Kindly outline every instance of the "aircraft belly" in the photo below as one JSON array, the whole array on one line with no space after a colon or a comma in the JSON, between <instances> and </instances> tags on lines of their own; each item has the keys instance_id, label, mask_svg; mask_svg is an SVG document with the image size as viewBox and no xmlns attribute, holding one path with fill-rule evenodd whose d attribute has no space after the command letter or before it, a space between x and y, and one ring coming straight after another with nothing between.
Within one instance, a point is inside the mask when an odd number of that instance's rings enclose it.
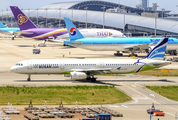
<instances>
[{"instance_id":1,"label":"aircraft belly","mask_svg":"<svg viewBox=\"0 0 178 120\"><path fill-rule=\"evenodd\" d=\"M123 51L125 46L126 45L120 44L94 44L96 45L92 44L87 44L89 45L75 45L73 46L81 48L95 51Z\"/></svg>"},{"instance_id":2,"label":"aircraft belly","mask_svg":"<svg viewBox=\"0 0 178 120\"><path fill-rule=\"evenodd\" d=\"M41 69L37 68L39 69L33 69L31 72L29 69L28 73L31 74L58 74L62 72L62 70L61 72L59 68L51 68Z\"/></svg>"},{"instance_id":3,"label":"aircraft belly","mask_svg":"<svg viewBox=\"0 0 178 120\"><path fill-rule=\"evenodd\" d=\"M167 50L177 50L178 48L178 44L168 44L167 47L166 51Z\"/></svg>"}]
</instances>

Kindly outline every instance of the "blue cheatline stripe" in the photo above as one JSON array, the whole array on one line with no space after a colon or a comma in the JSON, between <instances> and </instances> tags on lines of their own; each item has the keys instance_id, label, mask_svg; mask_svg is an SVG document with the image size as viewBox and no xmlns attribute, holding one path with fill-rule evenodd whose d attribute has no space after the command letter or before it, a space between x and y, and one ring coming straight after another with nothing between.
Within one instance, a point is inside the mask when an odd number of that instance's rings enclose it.
<instances>
[{"instance_id":1,"label":"blue cheatline stripe","mask_svg":"<svg viewBox=\"0 0 178 120\"><path fill-rule=\"evenodd\" d=\"M165 52L166 51L166 47L168 46L164 46L162 47L161 47L157 49L154 50L156 51L154 51L150 54L148 58L151 58L152 56L161 52Z\"/></svg>"},{"instance_id":2,"label":"blue cheatline stripe","mask_svg":"<svg viewBox=\"0 0 178 120\"><path fill-rule=\"evenodd\" d=\"M136 72L136 73L140 71L146 64L145 64L139 68Z\"/></svg>"},{"instance_id":3,"label":"blue cheatline stripe","mask_svg":"<svg viewBox=\"0 0 178 120\"><path fill-rule=\"evenodd\" d=\"M164 58L164 55L166 54L159 54L154 56L153 56L149 59L158 58Z\"/></svg>"}]
</instances>

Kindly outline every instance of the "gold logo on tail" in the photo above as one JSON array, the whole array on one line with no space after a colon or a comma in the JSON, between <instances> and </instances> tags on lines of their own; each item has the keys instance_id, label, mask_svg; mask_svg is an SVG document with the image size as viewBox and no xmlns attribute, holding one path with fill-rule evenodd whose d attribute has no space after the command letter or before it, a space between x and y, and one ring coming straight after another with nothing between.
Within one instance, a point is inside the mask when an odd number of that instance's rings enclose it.
<instances>
[{"instance_id":1,"label":"gold logo on tail","mask_svg":"<svg viewBox=\"0 0 178 120\"><path fill-rule=\"evenodd\" d=\"M22 25L22 24L27 22L28 20L28 18L27 17L22 15L23 14L20 14L16 17L18 18L18 22L16 22L20 25Z\"/></svg>"}]
</instances>

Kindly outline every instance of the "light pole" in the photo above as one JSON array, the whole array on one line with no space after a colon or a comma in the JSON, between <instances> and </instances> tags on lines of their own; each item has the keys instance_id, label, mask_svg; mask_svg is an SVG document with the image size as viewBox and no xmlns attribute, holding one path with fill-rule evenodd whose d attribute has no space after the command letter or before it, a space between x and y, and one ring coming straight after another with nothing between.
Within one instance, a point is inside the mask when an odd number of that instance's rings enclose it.
<instances>
[{"instance_id":1,"label":"light pole","mask_svg":"<svg viewBox=\"0 0 178 120\"><path fill-rule=\"evenodd\" d=\"M8 21L8 7L6 10L7 13L6 22Z\"/></svg>"},{"instance_id":2,"label":"light pole","mask_svg":"<svg viewBox=\"0 0 178 120\"><path fill-rule=\"evenodd\" d=\"M47 11L48 9L46 7L45 11L46 9L46 28L47 26Z\"/></svg>"},{"instance_id":3,"label":"light pole","mask_svg":"<svg viewBox=\"0 0 178 120\"><path fill-rule=\"evenodd\" d=\"M124 14L123 27L123 34L125 31L125 5L124 7Z\"/></svg>"},{"instance_id":4,"label":"light pole","mask_svg":"<svg viewBox=\"0 0 178 120\"><path fill-rule=\"evenodd\" d=\"M30 9L28 9L28 16L30 19Z\"/></svg>"},{"instance_id":5,"label":"light pole","mask_svg":"<svg viewBox=\"0 0 178 120\"><path fill-rule=\"evenodd\" d=\"M87 11L88 7L83 8L86 9L86 29L87 27Z\"/></svg>"},{"instance_id":6,"label":"light pole","mask_svg":"<svg viewBox=\"0 0 178 120\"><path fill-rule=\"evenodd\" d=\"M73 7L72 9L72 23L73 21Z\"/></svg>"},{"instance_id":7,"label":"light pole","mask_svg":"<svg viewBox=\"0 0 178 120\"><path fill-rule=\"evenodd\" d=\"M37 11L37 27L38 25L38 10L40 9L36 9Z\"/></svg>"},{"instance_id":8,"label":"light pole","mask_svg":"<svg viewBox=\"0 0 178 120\"><path fill-rule=\"evenodd\" d=\"M3 20L3 8L2 10L2 22Z\"/></svg>"},{"instance_id":9,"label":"light pole","mask_svg":"<svg viewBox=\"0 0 178 120\"><path fill-rule=\"evenodd\" d=\"M164 18L164 13L163 12L165 12L165 9L163 7L162 9L162 18Z\"/></svg>"},{"instance_id":10,"label":"light pole","mask_svg":"<svg viewBox=\"0 0 178 120\"><path fill-rule=\"evenodd\" d=\"M107 7L104 6L102 7L103 11L103 30L105 26L105 8Z\"/></svg>"},{"instance_id":11,"label":"light pole","mask_svg":"<svg viewBox=\"0 0 178 120\"><path fill-rule=\"evenodd\" d=\"M59 26L60 28L61 20L61 8L57 9L59 10Z\"/></svg>"},{"instance_id":12,"label":"light pole","mask_svg":"<svg viewBox=\"0 0 178 120\"><path fill-rule=\"evenodd\" d=\"M156 8L155 9L155 37L156 35L157 23L157 16L156 15L157 11L157 7L160 7L156 5L152 7Z\"/></svg>"}]
</instances>

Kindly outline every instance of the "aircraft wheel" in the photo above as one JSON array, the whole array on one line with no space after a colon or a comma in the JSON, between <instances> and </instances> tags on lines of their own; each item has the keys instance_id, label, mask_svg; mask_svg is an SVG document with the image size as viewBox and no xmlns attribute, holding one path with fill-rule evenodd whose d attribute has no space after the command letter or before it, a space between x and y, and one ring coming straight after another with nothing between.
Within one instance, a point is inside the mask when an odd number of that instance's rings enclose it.
<instances>
[{"instance_id":1,"label":"aircraft wheel","mask_svg":"<svg viewBox=\"0 0 178 120\"><path fill-rule=\"evenodd\" d=\"M91 82L96 82L96 78L91 78Z\"/></svg>"},{"instance_id":2,"label":"aircraft wheel","mask_svg":"<svg viewBox=\"0 0 178 120\"><path fill-rule=\"evenodd\" d=\"M91 77L87 77L86 80L91 80Z\"/></svg>"},{"instance_id":3,"label":"aircraft wheel","mask_svg":"<svg viewBox=\"0 0 178 120\"><path fill-rule=\"evenodd\" d=\"M28 77L27 81L31 81L30 77L29 79Z\"/></svg>"}]
</instances>

